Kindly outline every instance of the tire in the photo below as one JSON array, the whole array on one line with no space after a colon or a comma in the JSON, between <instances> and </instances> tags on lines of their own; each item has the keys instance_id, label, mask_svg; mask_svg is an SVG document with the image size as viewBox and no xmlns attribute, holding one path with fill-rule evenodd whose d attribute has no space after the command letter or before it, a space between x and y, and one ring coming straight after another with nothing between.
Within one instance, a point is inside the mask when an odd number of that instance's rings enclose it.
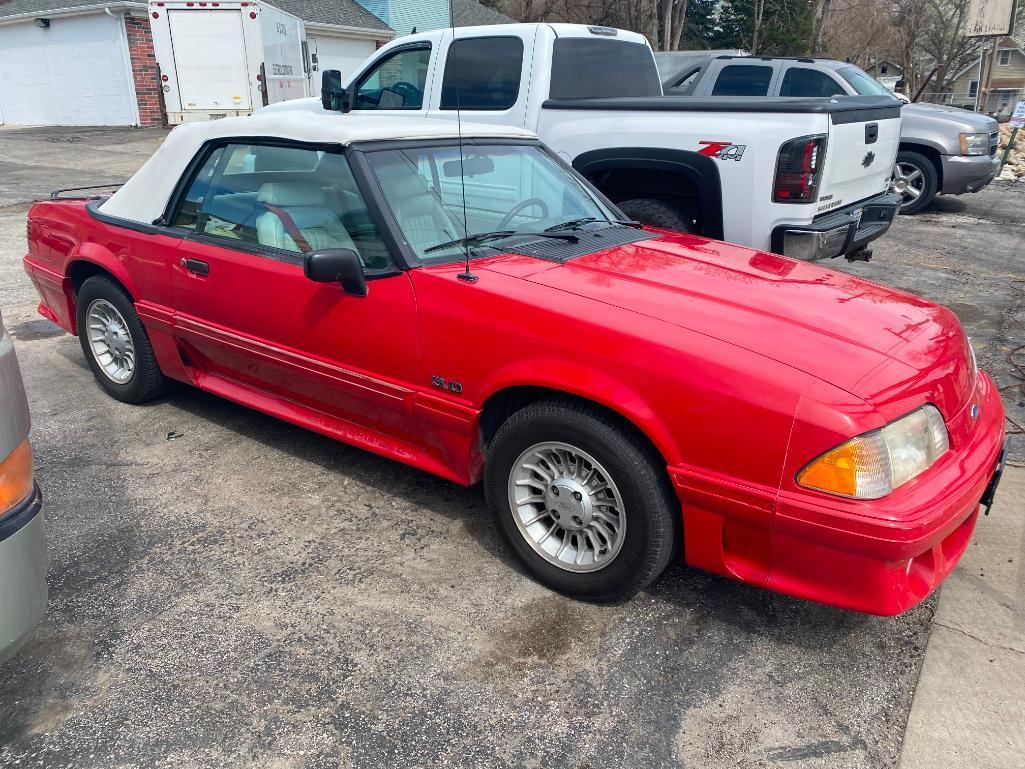
<instances>
[{"instance_id":1,"label":"tire","mask_svg":"<svg viewBox=\"0 0 1025 769\"><path fill-rule=\"evenodd\" d=\"M97 275L87 279L80 288L76 296L77 307L76 312L80 343L87 362L101 388L114 398L123 402L137 404L151 400L165 393L167 382L159 368L147 334L135 310L133 301L121 286L107 276ZM95 311L111 321L105 327L118 330L102 335L102 345L114 340L106 349L121 353L120 359L127 360L125 338L130 341L134 361L130 368L122 365L123 376L118 376L108 370L94 346L90 332L90 312Z\"/></svg>"},{"instance_id":2,"label":"tire","mask_svg":"<svg viewBox=\"0 0 1025 769\"><path fill-rule=\"evenodd\" d=\"M649 585L662 572L677 549L681 520L680 505L671 487L661 458L640 438L600 409L566 400L556 399L535 402L514 413L499 429L488 449L484 477L486 497L498 529L529 571L541 583L568 596L589 601L620 601ZM585 453L596 465L585 460L574 466L580 474L558 476L531 452L548 445L569 447L579 459ZM573 485L593 470L597 473L586 488L587 502L571 502ZM556 566L554 553L543 556L537 543L547 530L559 528L545 541L567 561ZM598 513L591 517L587 537L581 535L572 520L575 511L590 517L589 511ZM612 508L592 505L592 500L610 500L618 494L622 509L617 517L606 515ZM539 495L544 488L544 501L514 505L514 495L522 494L525 501ZM604 526L606 533L622 533L604 541L596 532ZM601 565L598 553L604 544L606 563ZM554 497L550 487L563 484L561 493ZM523 466L532 465L546 470L535 474ZM543 519L532 524L535 508ZM567 528L557 527L555 517L560 517ZM599 489L606 474L609 489ZM578 558L584 563L579 565L567 563ZM519 484L526 472L531 479Z\"/></svg>"},{"instance_id":3,"label":"tire","mask_svg":"<svg viewBox=\"0 0 1025 769\"><path fill-rule=\"evenodd\" d=\"M631 199L616 204L627 216L643 224L663 229L686 233L696 233L696 227L694 221L681 209L669 203L654 199Z\"/></svg>"},{"instance_id":4,"label":"tire","mask_svg":"<svg viewBox=\"0 0 1025 769\"><path fill-rule=\"evenodd\" d=\"M903 150L898 153L894 170L894 178L891 184L891 189L902 194L904 200L899 210L899 214L913 214L922 210L932 203L938 191L938 176L935 166L929 158L917 152ZM914 196L906 190L914 188L918 190L918 195Z\"/></svg>"}]
</instances>

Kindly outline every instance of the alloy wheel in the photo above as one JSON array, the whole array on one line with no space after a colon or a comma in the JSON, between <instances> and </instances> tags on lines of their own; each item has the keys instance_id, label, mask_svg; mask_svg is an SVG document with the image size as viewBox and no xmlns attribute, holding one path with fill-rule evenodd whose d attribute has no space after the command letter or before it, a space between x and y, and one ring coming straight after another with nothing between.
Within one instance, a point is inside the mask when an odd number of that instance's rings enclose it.
<instances>
[{"instance_id":1,"label":"alloy wheel","mask_svg":"<svg viewBox=\"0 0 1025 769\"><path fill-rule=\"evenodd\" d=\"M926 180L923 172L918 166L906 162L898 161L894 165L890 188L901 195L903 199L902 206L909 205L919 198L924 191Z\"/></svg>"},{"instance_id":2,"label":"alloy wheel","mask_svg":"<svg viewBox=\"0 0 1025 769\"><path fill-rule=\"evenodd\" d=\"M136 365L136 352L134 342L125 319L113 304L104 299L96 299L89 306L86 314L88 327L87 331L90 348L95 359L106 376L115 384L127 384L133 377Z\"/></svg>"},{"instance_id":3,"label":"alloy wheel","mask_svg":"<svg viewBox=\"0 0 1025 769\"><path fill-rule=\"evenodd\" d=\"M519 532L534 551L551 564L570 572L593 572L608 566L621 551L626 530L626 513L621 494L608 471L592 456L577 447L561 442L543 442L530 447L514 462L508 481L509 504Z\"/></svg>"}]
</instances>

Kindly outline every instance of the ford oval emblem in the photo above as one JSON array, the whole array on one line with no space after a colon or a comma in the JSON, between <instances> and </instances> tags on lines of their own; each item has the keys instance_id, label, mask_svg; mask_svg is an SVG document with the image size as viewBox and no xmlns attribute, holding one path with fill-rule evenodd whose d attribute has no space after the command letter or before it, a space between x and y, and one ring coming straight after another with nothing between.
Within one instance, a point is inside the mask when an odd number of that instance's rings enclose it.
<instances>
[{"instance_id":1,"label":"ford oval emblem","mask_svg":"<svg viewBox=\"0 0 1025 769\"><path fill-rule=\"evenodd\" d=\"M980 411L980 406L976 403L971 404L970 415L973 420L978 418Z\"/></svg>"}]
</instances>

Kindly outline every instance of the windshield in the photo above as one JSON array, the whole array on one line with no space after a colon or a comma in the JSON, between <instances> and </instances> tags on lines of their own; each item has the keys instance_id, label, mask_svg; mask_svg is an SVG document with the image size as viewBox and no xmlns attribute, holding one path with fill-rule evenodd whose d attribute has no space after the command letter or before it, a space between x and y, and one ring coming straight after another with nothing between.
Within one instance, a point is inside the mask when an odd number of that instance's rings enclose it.
<instances>
[{"instance_id":1,"label":"windshield","mask_svg":"<svg viewBox=\"0 0 1025 769\"><path fill-rule=\"evenodd\" d=\"M838 69L838 72L854 89L860 95L884 95L896 98L892 92L859 68L855 66L850 66Z\"/></svg>"},{"instance_id":2,"label":"windshield","mask_svg":"<svg viewBox=\"0 0 1025 769\"><path fill-rule=\"evenodd\" d=\"M510 245L518 235L556 231L562 226L575 226L581 218L606 223L622 216L601 203L577 177L536 145L464 145L461 163L458 145L378 151L367 155L402 234L418 258L426 262L449 261L465 252L461 239L488 234L469 243L473 253L484 253ZM462 202L465 185L465 210Z\"/></svg>"}]
</instances>

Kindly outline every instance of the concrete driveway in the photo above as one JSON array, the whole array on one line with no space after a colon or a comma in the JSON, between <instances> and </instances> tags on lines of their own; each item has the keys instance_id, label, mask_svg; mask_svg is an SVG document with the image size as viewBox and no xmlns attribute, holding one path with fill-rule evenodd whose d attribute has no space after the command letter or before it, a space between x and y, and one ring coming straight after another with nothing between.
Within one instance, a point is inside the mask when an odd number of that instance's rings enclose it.
<instances>
[{"instance_id":1,"label":"concrete driveway","mask_svg":"<svg viewBox=\"0 0 1025 769\"><path fill-rule=\"evenodd\" d=\"M162 133L136 130L0 130L0 305L17 346L33 409L35 446L50 538L49 613L22 653L0 669L0 767L89 767L590 767L889 767L897 764L936 599L896 619L870 618L771 594L674 564L651 589L624 605L595 607L570 601L542 589L523 574L493 530L479 489L466 490L185 387L158 403L136 408L112 401L95 386L76 341L35 315L36 296L21 268L26 200L54 188L125 178L156 148ZM836 265L950 303L967 323L986 365L1008 386L1014 376L1003 352L1023 342L1025 184L942 203L942 212L899 221L870 264ZM1023 504L1005 495L989 527Z\"/></svg>"}]
</instances>

